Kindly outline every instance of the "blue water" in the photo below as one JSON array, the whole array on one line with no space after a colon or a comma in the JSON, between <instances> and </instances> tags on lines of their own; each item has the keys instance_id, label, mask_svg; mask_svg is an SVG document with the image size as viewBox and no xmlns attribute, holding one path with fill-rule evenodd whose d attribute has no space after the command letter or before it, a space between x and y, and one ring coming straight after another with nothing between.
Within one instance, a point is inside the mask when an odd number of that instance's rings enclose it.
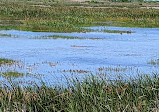
<instances>
[{"instance_id":1,"label":"blue water","mask_svg":"<svg viewBox=\"0 0 159 112\"><path fill-rule=\"evenodd\" d=\"M22 67L13 66L11 67L3 67L1 71L16 71L33 74L42 74L35 77L36 76L31 76L20 78L20 80L31 81L36 81L40 78L47 83L61 84L62 82L66 82L66 77L69 78L73 76L82 77L91 73L95 74L100 73L107 73L107 77L110 78L115 79L117 76L122 74L125 77L134 77L140 73L144 74L159 73L159 65L152 65L147 63L153 60L159 59L159 28L137 28L115 27L85 27L83 28L96 30L94 32L80 33L64 33L32 32L11 30L7 31L0 31L0 34L10 34L12 37L0 37L0 57L12 59L20 61ZM73 36L79 37L85 39L43 39L38 37L54 36L52 35ZM98 32L101 30L111 30L130 31L135 32L130 34L124 33L122 35L119 33L114 33ZM101 72L97 69L101 67L110 68L126 68L126 71L118 71L120 72L106 70ZM88 71L88 73L82 73L68 72L71 70L79 70ZM101 39L95 39L99 37ZM72 47L76 45L78 47ZM4 80L6 78L0 78Z\"/></svg>"}]
</instances>

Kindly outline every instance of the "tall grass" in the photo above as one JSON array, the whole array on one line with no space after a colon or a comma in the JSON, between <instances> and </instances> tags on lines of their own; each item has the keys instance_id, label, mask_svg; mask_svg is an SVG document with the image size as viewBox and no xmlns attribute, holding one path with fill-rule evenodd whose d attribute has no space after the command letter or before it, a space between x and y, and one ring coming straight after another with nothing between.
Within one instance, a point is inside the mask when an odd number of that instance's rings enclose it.
<instances>
[{"instance_id":1,"label":"tall grass","mask_svg":"<svg viewBox=\"0 0 159 112\"><path fill-rule=\"evenodd\" d=\"M34 87L27 87L21 88L13 83L11 83L11 87L6 86L0 87L0 111L14 111L33 112L31 111L38 112L47 112L51 111L56 112L92 112L105 112L103 111L110 112L137 112L154 111L154 112L158 111L159 101L158 103L159 95L159 77L156 75L152 75L152 77L146 76L140 76L136 79L131 79L126 81L120 80L110 81L112 80L106 80L103 78L98 78L93 76L89 77L82 81L77 80L79 79L74 79L68 82L68 84L65 88L56 86L57 87L49 87L44 84L42 86L34 85Z\"/></svg>"},{"instance_id":2,"label":"tall grass","mask_svg":"<svg viewBox=\"0 0 159 112\"><path fill-rule=\"evenodd\" d=\"M151 9L142 9L135 5L128 4L130 5L127 6L134 6L131 8L121 8L124 6L120 5L118 8L118 6L106 5L103 7L111 7L109 8L101 8L99 7L93 8L94 6L88 4L88 6L80 7L74 5L79 5L77 4L59 3L45 2L47 3L35 2L1 2L0 5L0 19L4 20L8 20L6 24L6 21L0 22L2 24L0 28L12 29L26 30L37 31L41 31L68 32L80 32L84 29L82 29L78 27L85 26L90 26L99 25L94 23L95 22L113 21L111 25L119 26L140 27L159 27L159 10Z\"/></svg>"}]
</instances>

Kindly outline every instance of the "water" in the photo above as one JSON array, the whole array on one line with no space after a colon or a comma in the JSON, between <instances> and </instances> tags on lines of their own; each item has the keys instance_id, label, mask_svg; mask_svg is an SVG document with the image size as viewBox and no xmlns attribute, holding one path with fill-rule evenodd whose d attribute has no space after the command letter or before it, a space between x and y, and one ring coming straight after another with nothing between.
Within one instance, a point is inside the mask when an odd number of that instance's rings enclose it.
<instances>
[{"instance_id":1,"label":"water","mask_svg":"<svg viewBox=\"0 0 159 112\"><path fill-rule=\"evenodd\" d=\"M0 31L0 33L11 35L11 37L3 36L0 37L0 58L7 58L20 61L22 67L16 67L18 66L10 67L3 67L1 71L16 71L33 74L22 78L16 79L15 80L26 81L24 82L32 81L36 81L40 78L46 83L50 83L59 84L66 83L66 78L75 77L83 77L91 73L98 74L107 73L107 77L113 79L117 78L117 76L122 74L124 78L135 77L139 73L145 74L158 73L159 69L158 70L159 65L155 65L147 64L153 59L159 59L159 28L136 28L114 27L84 27L87 29L91 29L99 31L106 30L111 30L130 31L135 32L130 34L124 33L122 35L119 33L93 32L81 33L56 33L36 32L18 31L14 30L4 31ZM38 39L40 37L52 35L73 36L79 37L85 39ZM3 81L5 78L0 77ZM115 70L120 68L120 70Z\"/></svg>"}]
</instances>

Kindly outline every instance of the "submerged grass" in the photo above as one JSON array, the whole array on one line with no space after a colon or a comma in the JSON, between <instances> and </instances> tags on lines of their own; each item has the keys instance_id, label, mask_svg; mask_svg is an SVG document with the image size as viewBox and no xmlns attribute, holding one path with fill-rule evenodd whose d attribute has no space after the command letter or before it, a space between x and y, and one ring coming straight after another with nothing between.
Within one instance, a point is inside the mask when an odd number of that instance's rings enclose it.
<instances>
[{"instance_id":1,"label":"submerged grass","mask_svg":"<svg viewBox=\"0 0 159 112\"><path fill-rule=\"evenodd\" d=\"M138 6L134 4L127 4L128 5L133 5L133 7L131 8L122 8L116 5L113 7L110 2L109 4L104 3L105 7L107 7L107 8L98 7L92 8L95 6L91 4L88 4L88 6L84 6L84 3L82 4L81 3L61 2L56 3L52 2L28 2L22 1L24 2L13 1L15 2L9 1L4 1L0 3L0 16L1 22L0 28L3 29L12 29L23 30L38 31L45 32L43 31L52 32L82 32L83 30L80 26L93 26L102 25L99 23L108 22L112 24L110 25L116 26L137 27L159 27L159 10L153 9L144 9L139 7L135 7ZM82 5L82 7L77 6ZM120 4L122 3L118 3L116 4ZM48 6L49 4L49 7L45 7ZM6 20L8 21L3 21Z\"/></svg>"},{"instance_id":2,"label":"submerged grass","mask_svg":"<svg viewBox=\"0 0 159 112\"><path fill-rule=\"evenodd\" d=\"M140 76L136 79L132 79L125 81L121 80L117 80L113 81L102 78L91 76L80 82L78 79L72 79L72 81L68 81L68 85L64 87L49 87L45 85L41 86L34 85L34 87L27 87L21 88L13 83L11 87L5 86L0 88L0 111L23 111L32 112L32 111L36 112L51 111L55 112L59 111L68 112L100 112L111 112L109 111L115 112L120 111L118 112L125 111L129 112L132 111L139 111L143 112L148 111L154 111L154 112L158 111L159 105L159 79L158 75L152 75L152 77L146 76Z\"/></svg>"}]
</instances>

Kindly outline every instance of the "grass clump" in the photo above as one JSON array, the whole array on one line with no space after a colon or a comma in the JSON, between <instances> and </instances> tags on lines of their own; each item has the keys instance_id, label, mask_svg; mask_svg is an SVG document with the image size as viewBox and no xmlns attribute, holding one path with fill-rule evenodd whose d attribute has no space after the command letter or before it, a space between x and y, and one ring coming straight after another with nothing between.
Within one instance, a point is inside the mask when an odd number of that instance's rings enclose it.
<instances>
[{"instance_id":1,"label":"grass clump","mask_svg":"<svg viewBox=\"0 0 159 112\"><path fill-rule=\"evenodd\" d=\"M131 33L135 33L132 31L126 31L114 30L101 30L100 32L113 33L121 33L119 34L125 33L130 34Z\"/></svg>"},{"instance_id":2,"label":"grass clump","mask_svg":"<svg viewBox=\"0 0 159 112\"><path fill-rule=\"evenodd\" d=\"M54 39L58 38L69 39L77 39L79 37L67 36L54 35L53 37Z\"/></svg>"},{"instance_id":3,"label":"grass clump","mask_svg":"<svg viewBox=\"0 0 159 112\"><path fill-rule=\"evenodd\" d=\"M0 33L0 37L11 37L11 35L9 34Z\"/></svg>"},{"instance_id":4,"label":"grass clump","mask_svg":"<svg viewBox=\"0 0 159 112\"><path fill-rule=\"evenodd\" d=\"M47 39L59 39L57 38L66 39L79 39L79 37L69 36L54 35L50 36L52 35L48 36L46 36L40 37L38 38Z\"/></svg>"},{"instance_id":5,"label":"grass clump","mask_svg":"<svg viewBox=\"0 0 159 112\"><path fill-rule=\"evenodd\" d=\"M5 77L15 77L15 78L24 76L24 74L23 73L13 72L6 72L4 73L0 73L0 75L4 76Z\"/></svg>"},{"instance_id":6,"label":"grass clump","mask_svg":"<svg viewBox=\"0 0 159 112\"><path fill-rule=\"evenodd\" d=\"M9 64L9 65L14 63L16 61L12 60L3 58L0 58L0 65L4 65Z\"/></svg>"},{"instance_id":7,"label":"grass clump","mask_svg":"<svg viewBox=\"0 0 159 112\"><path fill-rule=\"evenodd\" d=\"M110 80L106 80L102 78L98 78L93 76L89 77L82 81L80 81L77 79L73 79L73 82L68 83L68 85L64 88L59 86L55 87L49 87L43 84L42 86L27 87L21 88L17 85L13 85L13 83L11 87L4 86L0 88L0 111L26 111L30 112L35 111L41 112L46 111L50 111L77 112L75 111L84 112L93 112L102 111L100 112L107 111L105 112L114 111L143 111L141 112L150 111L157 111L159 103L158 104L159 94L159 78L156 74L151 77L147 76L141 76L136 79L131 79L127 81L119 80L112 81Z\"/></svg>"}]
</instances>

